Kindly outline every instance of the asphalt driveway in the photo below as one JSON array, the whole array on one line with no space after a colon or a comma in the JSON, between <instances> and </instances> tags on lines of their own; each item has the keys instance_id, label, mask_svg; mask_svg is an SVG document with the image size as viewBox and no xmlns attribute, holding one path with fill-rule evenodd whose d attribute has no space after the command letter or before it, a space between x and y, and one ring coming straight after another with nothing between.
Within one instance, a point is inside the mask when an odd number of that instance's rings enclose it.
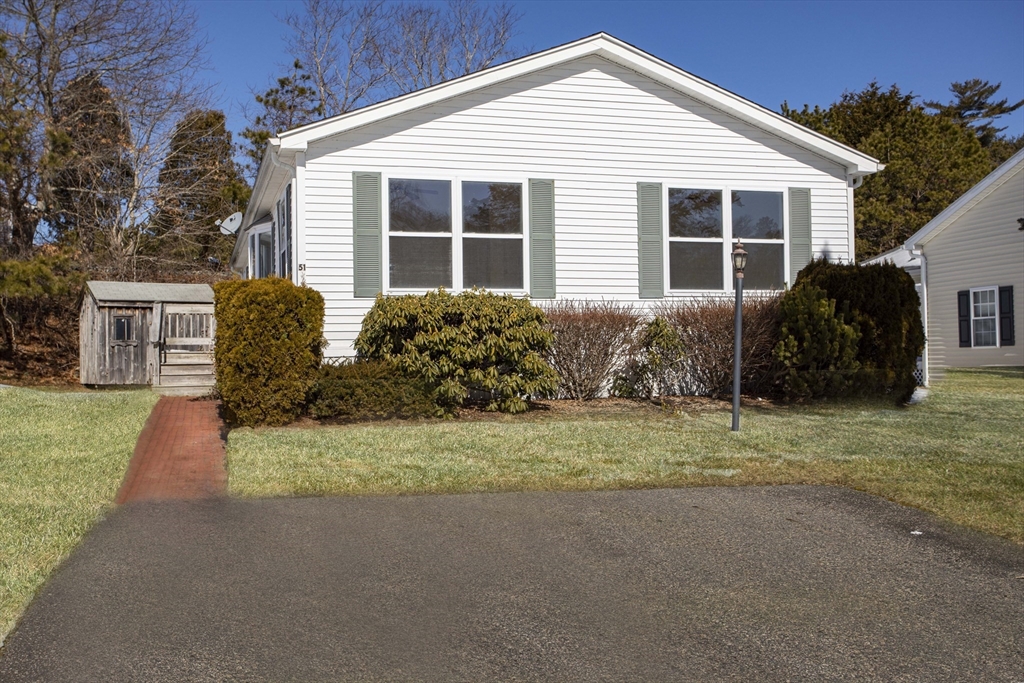
<instances>
[{"instance_id":1,"label":"asphalt driveway","mask_svg":"<svg viewBox=\"0 0 1024 683\"><path fill-rule=\"evenodd\" d=\"M0 655L0 681L634 680L741 681L885 680L890 681L1024 681L1024 548L947 526L924 514L847 490L817 487L687 489L596 493L537 493L132 504L121 508L96 528L35 601Z\"/></svg>"}]
</instances>

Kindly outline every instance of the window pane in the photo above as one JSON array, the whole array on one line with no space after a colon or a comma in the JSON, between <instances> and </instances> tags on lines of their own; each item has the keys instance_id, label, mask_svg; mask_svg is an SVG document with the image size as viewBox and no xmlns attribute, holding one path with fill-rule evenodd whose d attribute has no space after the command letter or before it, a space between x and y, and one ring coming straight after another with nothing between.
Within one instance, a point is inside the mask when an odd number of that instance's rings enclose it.
<instances>
[{"instance_id":1,"label":"window pane","mask_svg":"<svg viewBox=\"0 0 1024 683\"><path fill-rule=\"evenodd\" d=\"M722 237L722 222L721 191L709 190L700 190L669 188L669 235L673 237L693 237L718 238Z\"/></svg>"},{"instance_id":2,"label":"window pane","mask_svg":"<svg viewBox=\"0 0 1024 683\"><path fill-rule=\"evenodd\" d=\"M517 183L462 182L462 194L464 229L468 233L495 234L522 234L522 185Z\"/></svg>"},{"instance_id":3,"label":"window pane","mask_svg":"<svg viewBox=\"0 0 1024 683\"><path fill-rule=\"evenodd\" d=\"M722 243L678 242L669 242L670 266L670 289L688 289L719 290L723 289L723 274Z\"/></svg>"},{"instance_id":4,"label":"window pane","mask_svg":"<svg viewBox=\"0 0 1024 683\"><path fill-rule=\"evenodd\" d=\"M978 347L989 346L996 346L996 322L995 318L983 318L974 320L974 346Z\"/></svg>"},{"instance_id":5,"label":"window pane","mask_svg":"<svg viewBox=\"0 0 1024 683\"><path fill-rule=\"evenodd\" d=\"M766 290L773 289L780 290L784 288L784 252L782 244L749 243L744 245L744 249L749 253L744 273L744 288Z\"/></svg>"},{"instance_id":6,"label":"window pane","mask_svg":"<svg viewBox=\"0 0 1024 683\"><path fill-rule=\"evenodd\" d=\"M427 180L390 179L389 184L389 228L391 232L451 232L451 189L449 181Z\"/></svg>"},{"instance_id":7,"label":"window pane","mask_svg":"<svg viewBox=\"0 0 1024 683\"><path fill-rule=\"evenodd\" d=\"M260 233L259 240L259 260L257 277L268 277L271 273L272 249L272 238L270 232Z\"/></svg>"},{"instance_id":8,"label":"window pane","mask_svg":"<svg viewBox=\"0 0 1024 683\"><path fill-rule=\"evenodd\" d=\"M772 192L732 191L732 221L734 238L783 239L782 193Z\"/></svg>"},{"instance_id":9,"label":"window pane","mask_svg":"<svg viewBox=\"0 0 1024 683\"><path fill-rule=\"evenodd\" d=\"M996 313L995 306L995 290L982 290L973 292L974 310L974 317L978 318L983 317L995 317Z\"/></svg>"},{"instance_id":10,"label":"window pane","mask_svg":"<svg viewBox=\"0 0 1024 683\"><path fill-rule=\"evenodd\" d=\"M521 239L497 239L463 238L463 267L464 287L481 287L493 289L523 289L523 243Z\"/></svg>"},{"instance_id":11,"label":"window pane","mask_svg":"<svg viewBox=\"0 0 1024 683\"><path fill-rule=\"evenodd\" d=\"M452 286L452 268L451 237L401 237L393 236L389 238L390 258L390 286L394 288L417 289L429 289Z\"/></svg>"},{"instance_id":12,"label":"window pane","mask_svg":"<svg viewBox=\"0 0 1024 683\"><path fill-rule=\"evenodd\" d=\"M132 333L131 318L118 317L114 319L115 332L114 330L114 341L128 341L132 340Z\"/></svg>"}]
</instances>

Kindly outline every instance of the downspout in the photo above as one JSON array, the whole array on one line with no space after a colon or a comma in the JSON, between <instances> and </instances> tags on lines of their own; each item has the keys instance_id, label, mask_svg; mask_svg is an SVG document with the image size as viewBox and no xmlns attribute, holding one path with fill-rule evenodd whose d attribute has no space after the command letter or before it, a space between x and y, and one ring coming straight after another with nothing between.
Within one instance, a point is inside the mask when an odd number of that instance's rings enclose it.
<instances>
[{"instance_id":1,"label":"downspout","mask_svg":"<svg viewBox=\"0 0 1024 683\"><path fill-rule=\"evenodd\" d=\"M928 331L928 309L927 286L927 259L922 249L911 249L910 252L913 256L919 257L921 261L921 307L922 325L924 329L925 341L922 357L923 382L926 387L930 385L929 360Z\"/></svg>"}]
</instances>

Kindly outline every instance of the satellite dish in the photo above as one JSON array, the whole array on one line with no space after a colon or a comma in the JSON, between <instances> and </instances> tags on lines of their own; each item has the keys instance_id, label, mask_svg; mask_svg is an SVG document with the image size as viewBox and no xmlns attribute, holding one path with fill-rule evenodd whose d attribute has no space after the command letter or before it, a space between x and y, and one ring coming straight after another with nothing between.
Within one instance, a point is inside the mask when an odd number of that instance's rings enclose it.
<instances>
[{"instance_id":1,"label":"satellite dish","mask_svg":"<svg viewBox=\"0 0 1024 683\"><path fill-rule=\"evenodd\" d=\"M214 223L219 226L222 234L227 235L235 234L240 226L243 216L242 212L237 212L222 221L218 220Z\"/></svg>"}]
</instances>

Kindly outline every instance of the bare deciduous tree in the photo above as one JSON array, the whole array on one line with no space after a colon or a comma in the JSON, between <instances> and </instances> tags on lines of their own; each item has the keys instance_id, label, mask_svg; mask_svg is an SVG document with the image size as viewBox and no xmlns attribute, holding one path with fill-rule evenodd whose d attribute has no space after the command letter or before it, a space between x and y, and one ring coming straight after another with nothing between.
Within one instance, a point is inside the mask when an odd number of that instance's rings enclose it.
<instances>
[{"instance_id":1,"label":"bare deciduous tree","mask_svg":"<svg viewBox=\"0 0 1024 683\"><path fill-rule=\"evenodd\" d=\"M204 50L193 9L181 0L16 0L0 4L0 23L7 49L2 67L32 85L26 102L35 114L34 138L42 168L32 195L45 215L50 208L44 204L57 194L58 171L68 163L54 146L60 97L75 80L92 73L109 93L110 105L118 111L126 132L118 162L127 168L117 193L116 210L104 211L102 217L86 210L76 217L65 213L64 218L94 237L90 241L103 249L90 255L96 268L117 279L138 277L139 254L158 191L158 174L164 162L175 123L187 112L205 103L206 87L197 75L205 67ZM81 197L96 189L85 186L62 188ZM83 201L78 206L89 207L100 203ZM88 118L89 111L79 111L75 116ZM109 208L109 196L102 202Z\"/></svg>"}]
</instances>

